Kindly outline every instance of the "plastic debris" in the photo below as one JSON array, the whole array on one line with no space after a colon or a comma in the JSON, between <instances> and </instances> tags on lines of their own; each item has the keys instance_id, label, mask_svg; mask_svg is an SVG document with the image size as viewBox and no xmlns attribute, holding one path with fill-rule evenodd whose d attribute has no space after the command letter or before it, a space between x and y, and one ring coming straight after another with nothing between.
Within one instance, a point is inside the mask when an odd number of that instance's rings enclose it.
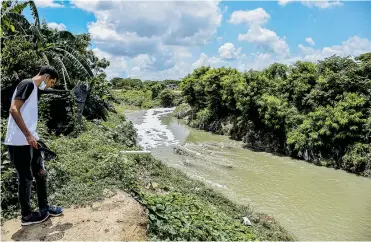
<instances>
[{"instance_id":1,"label":"plastic debris","mask_svg":"<svg viewBox=\"0 0 371 242\"><path fill-rule=\"evenodd\" d=\"M250 221L247 217L243 217L243 224L247 226L252 226L252 223Z\"/></svg>"}]
</instances>

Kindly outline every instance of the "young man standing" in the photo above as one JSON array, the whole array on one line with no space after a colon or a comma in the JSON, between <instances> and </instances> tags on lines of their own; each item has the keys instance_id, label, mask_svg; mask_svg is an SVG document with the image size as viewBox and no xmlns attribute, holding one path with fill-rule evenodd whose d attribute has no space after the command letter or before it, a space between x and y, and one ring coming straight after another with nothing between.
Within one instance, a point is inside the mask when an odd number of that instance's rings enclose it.
<instances>
[{"instance_id":1,"label":"young man standing","mask_svg":"<svg viewBox=\"0 0 371 242\"><path fill-rule=\"evenodd\" d=\"M39 174L39 159L42 159L37 142L39 138L36 131L38 120L38 98L39 90L43 90L54 85L58 76L56 70L50 66L45 66L40 69L38 74L31 79L27 79L20 82L15 90L11 101L10 112L8 121L6 137L4 143L7 146L10 158L17 171L19 180L18 189L18 196L21 207L21 225L28 225L40 223L47 220L51 216L58 216L62 214L62 208L55 206L49 206L47 196L47 181L45 176ZM38 202L39 208L39 212L32 212L30 204L32 178L35 177Z\"/></svg>"}]
</instances>

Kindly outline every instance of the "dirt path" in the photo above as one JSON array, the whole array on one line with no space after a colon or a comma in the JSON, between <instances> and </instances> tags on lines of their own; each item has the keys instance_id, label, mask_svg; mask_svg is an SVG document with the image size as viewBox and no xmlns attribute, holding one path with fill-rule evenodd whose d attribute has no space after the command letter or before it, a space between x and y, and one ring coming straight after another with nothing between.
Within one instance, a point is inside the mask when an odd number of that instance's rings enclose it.
<instances>
[{"instance_id":1,"label":"dirt path","mask_svg":"<svg viewBox=\"0 0 371 242\"><path fill-rule=\"evenodd\" d=\"M61 240L70 241L83 241L87 240L92 241L119 241L147 240L146 233L147 220L144 209L139 205L137 201L124 192L116 191L108 198L101 202L96 202L91 206L83 208L75 208L65 209L63 217L52 217L42 224L20 227L20 219L15 219L5 222L1 229L2 236L1 241L7 241L11 240L22 241L32 240L51 241Z\"/></svg>"}]
</instances>

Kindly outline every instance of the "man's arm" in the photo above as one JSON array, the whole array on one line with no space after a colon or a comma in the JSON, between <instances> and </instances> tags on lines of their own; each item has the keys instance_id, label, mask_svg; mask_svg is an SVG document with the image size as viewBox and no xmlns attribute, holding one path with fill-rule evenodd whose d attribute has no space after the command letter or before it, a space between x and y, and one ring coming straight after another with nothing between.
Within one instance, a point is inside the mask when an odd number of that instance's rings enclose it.
<instances>
[{"instance_id":1,"label":"man's arm","mask_svg":"<svg viewBox=\"0 0 371 242\"><path fill-rule=\"evenodd\" d=\"M15 99L11 104L10 110L10 114L11 114L14 120L18 126L25 136L29 145L30 145L37 149L38 147L37 142L35 138L28 129L24 122L23 118L21 114L20 110L24 103L24 100Z\"/></svg>"},{"instance_id":2,"label":"man's arm","mask_svg":"<svg viewBox=\"0 0 371 242\"><path fill-rule=\"evenodd\" d=\"M68 90L63 90L57 89L47 88L43 90L39 90L39 92L41 95L44 94L56 94L65 95L70 93L70 91Z\"/></svg>"}]
</instances>

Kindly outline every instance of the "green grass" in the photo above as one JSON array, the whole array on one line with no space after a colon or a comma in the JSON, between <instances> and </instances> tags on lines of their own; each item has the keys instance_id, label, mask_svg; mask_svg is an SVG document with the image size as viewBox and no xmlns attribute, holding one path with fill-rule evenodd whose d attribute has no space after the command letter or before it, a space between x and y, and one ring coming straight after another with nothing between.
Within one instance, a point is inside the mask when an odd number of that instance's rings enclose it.
<instances>
[{"instance_id":1,"label":"green grass","mask_svg":"<svg viewBox=\"0 0 371 242\"><path fill-rule=\"evenodd\" d=\"M130 110L142 110L142 108L137 106L135 106L124 104L114 104L114 107L119 114L123 114L125 111Z\"/></svg>"},{"instance_id":2,"label":"green grass","mask_svg":"<svg viewBox=\"0 0 371 242\"><path fill-rule=\"evenodd\" d=\"M151 108L155 107L160 106L160 100L155 99L154 101L152 98L152 92L149 90L127 90L121 89L123 90L113 90L113 96L121 102L121 104L128 106L134 107L145 108Z\"/></svg>"},{"instance_id":3,"label":"green grass","mask_svg":"<svg viewBox=\"0 0 371 242\"><path fill-rule=\"evenodd\" d=\"M140 149L135 142L135 131L130 123L126 121L122 115L111 113L108 120L96 124L84 121L85 131L77 137L63 136L55 137L45 134L43 137L52 150L56 151L58 158L47 163L47 167L49 174L49 191L51 203L68 207L72 205L84 206L104 198L104 190L109 189L121 189L133 195L147 208L150 221L148 231L150 238L156 240L285 240L293 240L291 236L271 218L253 211L248 207L236 205L218 193L207 187L202 182L193 180L181 172L164 164L150 155L124 155L119 153L120 150L133 150ZM10 218L19 214L18 204L13 200L14 204L2 204L2 215ZM14 184L9 182L2 183L2 196L14 195ZM241 220L242 216L248 216L255 226L249 227L242 225ZM32 202L35 206L35 197Z\"/></svg>"}]
</instances>

